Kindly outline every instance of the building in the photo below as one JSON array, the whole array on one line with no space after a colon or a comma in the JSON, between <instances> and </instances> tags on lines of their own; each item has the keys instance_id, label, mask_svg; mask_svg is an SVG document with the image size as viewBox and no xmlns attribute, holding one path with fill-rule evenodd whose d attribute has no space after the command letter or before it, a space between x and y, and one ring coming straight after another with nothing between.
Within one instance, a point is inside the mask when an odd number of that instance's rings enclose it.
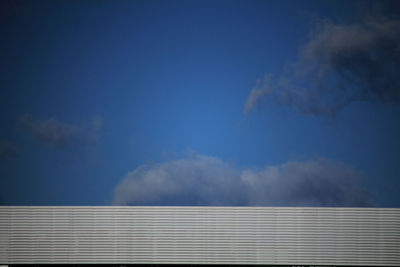
<instances>
[{"instance_id":1,"label":"building","mask_svg":"<svg viewBox=\"0 0 400 267\"><path fill-rule=\"evenodd\" d=\"M244 264L281 265L390 266L400 266L400 209L366 208L300 208L278 207L148 207L90 206L33 206L29 207L15 206L2 206L0 210L0 264L186 264L216 264L233 265Z\"/></svg>"}]
</instances>

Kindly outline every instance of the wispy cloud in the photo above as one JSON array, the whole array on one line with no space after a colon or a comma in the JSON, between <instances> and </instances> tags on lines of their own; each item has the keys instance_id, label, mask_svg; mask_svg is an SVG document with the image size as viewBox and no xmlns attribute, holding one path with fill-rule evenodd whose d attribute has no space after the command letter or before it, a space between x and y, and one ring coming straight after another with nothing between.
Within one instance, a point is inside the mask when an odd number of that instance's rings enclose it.
<instances>
[{"instance_id":1,"label":"wispy cloud","mask_svg":"<svg viewBox=\"0 0 400 267\"><path fill-rule=\"evenodd\" d=\"M247 99L245 104L244 111L245 114L249 113L251 110L257 108L261 103L265 97L272 93L273 89L271 82L272 82L272 75L270 74L266 74L264 78L262 79L257 80L255 87L251 90L250 94Z\"/></svg>"},{"instance_id":2,"label":"wispy cloud","mask_svg":"<svg viewBox=\"0 0 400 267\"><path fill-rule=\"evenodd\" d=\"M260 103L268 98L278 103L291 106L305 114L315 114L333 116L344 107L356 101L364 101L384 103L400 103L400 97L400 39L400 20L381 17L369 17L358 23L346 25L335 24L330 21L323 21L317 25L308 42L300 50L299 57L297 61L290 65L289 69L285 75L279 76L274 79L270 78L257 83L256 87L251 92L243 109L246 114Z\"/></svg>"},{"instance_id":3,"label":"wispy cloud","mask_svg":"<svg viewBox=\"0 0 400 267\"><path fill-rule=\"evenodd\" d=\"M18 151L16 147L10 142L6 140L0 140L0 162L6 161L17 156L18 155Z\"/></svg>"},{"instance_id":4,"label":"wispy cloud","mask_svg":"<svg viewBox=\"0 0 400 267\"><path fill-rule=\"evenodd\" d=\"M339 162L323 159L304 161L293 161L275 166L268 166L259 170L251 169L242 170L215 157L200 155L196 155L180 160L173 160L157 164L142 166L127 174L118 185L115 190L113 204L118 205L245 205L286 206L368 206L372 205L368 193L363 186L363 175L352 167Z\"/></svg>"},{"instance_id":5,"label":"wispy cloud","mask_svg":"<svg viewBox=\"0 0 400 267\"><path fill-rule=\"evenodd\" d=\"M60 121L54 118L44 119L38 119L29 114L25 114L20 120L33 137L40 142L55 148L61 148L73 143L76 144L86 144L95 143L98 138L98 133L102 127L103 121L101 117L97 117L93 120L91 129L86 130L76 125Z\"/></svg>"},{"instance_id":6,"label":"wispy cloud","mask_svg":"<svg viewBox=\"0 0 400 267\"><path fill-rule=\"evenodd\" d=\"M78 128L74 125L62 122L52 118L44 120L39 120L34 118L29 114L25 114L21 119L21 121L27 128L32 135L39 141L54 147L59 147L67 145L71 140L75 138L78 133Z\"/></svg>"}]
</instances>

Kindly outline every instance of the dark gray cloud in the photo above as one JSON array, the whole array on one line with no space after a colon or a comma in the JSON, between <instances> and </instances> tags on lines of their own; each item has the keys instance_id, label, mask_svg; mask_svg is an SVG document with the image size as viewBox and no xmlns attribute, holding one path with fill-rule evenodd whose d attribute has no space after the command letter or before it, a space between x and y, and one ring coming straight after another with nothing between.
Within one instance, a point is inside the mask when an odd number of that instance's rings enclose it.
<instances>
[{"instance_id":1,"label":"dark gray cloud","mask_svg":"<svg viewBox=\"0 0 400 267\"><path fill-rule=\"evenodd\" d=\"M384 103L400 103L400 38L400 20L381 17L370 17L359 23L347 25L340 25L327 21L319 23L306 45L301 48L297 62L291 64L286 74L274 79L269 78L257 83L256 87L252 90L245 104L244 112L247 113L268 98L276 102L294 107L299 111L306 114L318 114L333 116L344 107L356 101L366 101Z\"/></svg>"},{"instance_id":2,"label":"dark gray cloud","mask_svg":"<svg viewBox=\"0 0 400 267\"><path fill-rule=\"evenodd\" d=\"M14 145L10 142L6 140L0 140L0 162L5 161L6 161L17 156L18 155L18 151Z\"/></svg>"},{"instance_id":3,"label":"dark gray cloud","mask_svg":"<svg viewBox=\"0 0 400 267\"><path fill-rule=\"evenodd\" d=\"M84 145L91 144L97 142L98 137L98 133L102 127L103 121L101 117L97 117L93 120L91 129L85 130L82 128L72 124L65 123L53 118L41 120L35 118L29 114L25 114L20 121L24 124L26 128L38 141L50 146L56 148L64 147L71 144L77 144Z\"/></svg>"},{"instance_id":4,"label":"dark gray cloud","mask_svg":"<svg viewBox=\"0 0 400 267\"><path fill-rule=\"evenodd\" d=\"M268 166L262 169L253 169L241 170L214 157L197 155L179 160L173 160L157 164L142 166L127 174L115 189L113 205L230 205L277 206L372 206L369 195L363 186L363 175L352 167L339 162L323 159L304 161L293 161L277 166Z\"/></svg>"}]
</instances>

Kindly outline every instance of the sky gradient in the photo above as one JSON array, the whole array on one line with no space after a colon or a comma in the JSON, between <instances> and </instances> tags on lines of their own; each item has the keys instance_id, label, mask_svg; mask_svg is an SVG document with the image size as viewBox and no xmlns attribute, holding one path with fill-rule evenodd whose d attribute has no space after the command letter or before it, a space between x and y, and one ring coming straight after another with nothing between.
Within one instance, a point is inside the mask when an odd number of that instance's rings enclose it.
<instances>
[{"instance_id":1,"label":"sky gradient","mask_svg":"<svg viewBox=\"0 0 400 267\"><path fill-rule=\"evenodd\" d=\"M312 206L400 207L400 6L398 1L84 1L21 1L7 0L0 3L0 201L0 205L168 205Z\"/></svg>"}]
</instances>

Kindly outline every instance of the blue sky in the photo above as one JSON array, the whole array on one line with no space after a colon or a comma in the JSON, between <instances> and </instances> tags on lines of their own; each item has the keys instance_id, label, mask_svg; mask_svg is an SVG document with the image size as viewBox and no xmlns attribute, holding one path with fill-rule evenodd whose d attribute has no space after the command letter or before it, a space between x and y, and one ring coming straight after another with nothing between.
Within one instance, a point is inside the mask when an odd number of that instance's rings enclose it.
<instances>
[{"instance_id":1,"label":"blue sky","mask_svg":"<svg viewBox=\"0 0 400 267\"><path fill-rule=\"evenodd\" d=\"M0 31L2 38L0 45L0 205L250 205L273 206L367 206L400 207L400 85L397 79L400 62L400 34L399 6L395 1L179 1L2 1Z\"/></svg>"}]
</instances>

